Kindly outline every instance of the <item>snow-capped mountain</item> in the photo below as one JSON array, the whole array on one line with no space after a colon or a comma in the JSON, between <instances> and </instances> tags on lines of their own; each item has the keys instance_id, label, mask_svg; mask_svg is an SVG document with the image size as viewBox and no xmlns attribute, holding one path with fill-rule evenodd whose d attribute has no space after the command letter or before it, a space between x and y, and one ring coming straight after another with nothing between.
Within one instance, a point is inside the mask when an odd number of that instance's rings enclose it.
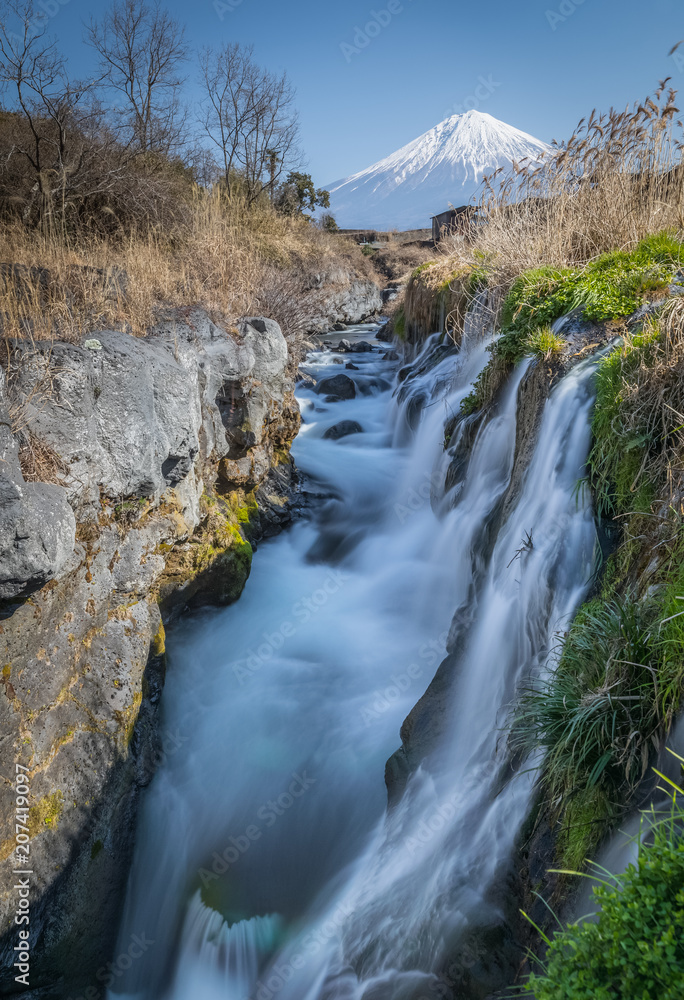
<instances>
[{"instance_id":1,"label":"snow-capped mountain","mask_svg":"<svg viewBox=\"0 0 684 1000\"><path fill-rule=\"evenodd\" d=\"M452 116L384 159L351 176L327 186L331 197L331 210L341 228L413 229L430 227L430 217L447 210L450 204L456 207L467 204L480 185L484 174L525 158L536 159L547 147L545 143L485 113L473 110Z\"/></svg>"}]
</instances>

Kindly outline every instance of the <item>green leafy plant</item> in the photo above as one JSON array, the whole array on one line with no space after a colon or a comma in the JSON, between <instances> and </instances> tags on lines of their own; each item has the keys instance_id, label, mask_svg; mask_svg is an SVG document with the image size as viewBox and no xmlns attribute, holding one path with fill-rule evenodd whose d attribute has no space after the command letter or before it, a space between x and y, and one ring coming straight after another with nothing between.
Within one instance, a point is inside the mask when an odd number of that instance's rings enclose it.
<instances>
[{"instance_id":1,"label":"green leafy plant","mask_svg":"<svg viewBox=\"0 0 684 1000\"><path fill-rule=\"evenodd\" d=\"M594 899L600 910L596 922L572 923L550 939L542 934L549 947L540 971L532 973L523 987L523 992L534 996L535 1000L656 1000L680 1000L684 987L684 935L680 932L684 922L684 810L679 796L684 794L678 785L656 772L671 788L671 808L663 815L650 813L649 836L639 836L638 859L621 876L613 876L596 866L591 877L598 883L593 889ZM566 870L560 874L577 874Z\"/></svg>"}]
</instances>

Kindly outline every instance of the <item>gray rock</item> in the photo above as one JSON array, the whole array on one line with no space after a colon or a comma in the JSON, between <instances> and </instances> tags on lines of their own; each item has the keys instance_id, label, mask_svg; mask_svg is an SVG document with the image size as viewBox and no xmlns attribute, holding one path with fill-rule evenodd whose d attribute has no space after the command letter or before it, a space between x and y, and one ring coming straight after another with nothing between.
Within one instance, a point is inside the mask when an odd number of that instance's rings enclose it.
<instances>
[{"instance_id":1,"label":"gray rock","mask_svg":"<svg viewBox=\"0 0 684 1000\"><path fill-rule=\"evenodd\" d=\"M67 569L73 558L76 525L74 515L67 501L66 491L58 485L25 482L19 462L17 441L12 433L10 417L4 390L4 374L0 372L0 600L12 599L27 591L43 585Z\"/></svg>"},{"instance_id":2,"label":"gray rock","mask_svg":"<svg viewBox=\"0 0 684 1000\"><path fill-rule=\"evenodd\" d=\"M321 380L317 383L316 390L317 394L326 394L326 401L332 401L352 399L356 396L356 388L352 379L343 374L332 376Z\"/></svg>"},{"instance_id":3,"label":"gray rock","mask_svg":"<svg viewBox=\"0 0 684 1000\"><path fill-rule=\"evenodd\" d=\"M312 314L309 324L309 333L325 333L335 328L335 324L346 326L363 322L379 314L383 304L380 290L373 281L359 278L353 271L341 268L329 272L322 272L313 276L311 280L311 295L310 299Z\"/></svg>"},{"instance_id":4,"label":"gray rock","mask_svg":"<svg viewBox=\"0 0 684 1000\"><path fill-rule=\"evenodd\" d=\"M368 353L373 351L374 349L372 345L366 341L360 341L355 344L352 348L354 352L363 353Z\"/></svg>"},{"instance_id":5,"label":"gray rock","mask_svg":"<svg viewBox=\"0 0 684 1000\"><path fill-rule=\"evenodd\" d=\"M345 366L346 369L351 370L356 370L356 371L360 370L359 367L351 362L347 362Z\"/></svg>"},{"instance_id":6,"label":"gray rock","mask_svg":"<svg viewBox=\"0 0 684 1000\"><path fill-rule=\"evenodd\" d=\"M334 350L338 353L351 353L354 349L351 343L348 339L341 339L338 343Z\"/></svg>"},{"instance_id":7,"label":"gray rock","mask_svg":"<svg viewBox=\"0 0 684 1000\"><path fill-rule=\"evenodd\" d=\"M55 452L67 470L64 483L71 505L82 518L89 507L97 514L101 495L114 501L132 497L159 498L166 489L178 486L189 474L197 458L239 459L260 443L274 405L281 404L291 386L286 374L287 344L276 322L261 318L243 319L234 335L217 327L201 309L181 318L175 316L155 328L145 340L114 331L98 332L99 351L62 343L17 344L19 372L14 391L23 408L28 429Z\"/></svg>"},{"instance_id":8,"label":"gray rock","mask_svg":"<svg viewBox=\"0 0 684 1000\"><path fill-rule=\"evenodd\" d=\"M337 440L346 436L364 432L362 427L356 420L344 420L327 429L323 436L324 439L330 439Z\"/></svg>"}]
</instances>

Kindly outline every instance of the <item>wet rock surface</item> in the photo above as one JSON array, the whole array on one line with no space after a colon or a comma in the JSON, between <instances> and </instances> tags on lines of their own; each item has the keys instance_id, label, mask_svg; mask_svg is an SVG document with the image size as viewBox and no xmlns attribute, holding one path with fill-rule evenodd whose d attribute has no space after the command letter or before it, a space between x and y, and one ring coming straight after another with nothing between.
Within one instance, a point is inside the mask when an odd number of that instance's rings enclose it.
<instances>
[{"instance_id":1,"label":"wet rock surface","mask_svg":"<svg viewBox=\"0 0 684 1000\"><path fill-rule=\"evenodd\" d=\"M323 435L324 439L331 439L336 440L351 435L364 432L362 427L356 420L344 420L327 429Z\"/></svg>"},{"instance_id":2,"label":"wet rock surface","mask_svg":"<svg viewBox=\"0 0 684 1000\"><path fill-rule=\"evenodd\" d=\"M327 402L356 398L356 387L354 382L350 377L343 374L323 378L316 384L316 392L320 395L325 395Z\"/></svg>"}]
</instances>

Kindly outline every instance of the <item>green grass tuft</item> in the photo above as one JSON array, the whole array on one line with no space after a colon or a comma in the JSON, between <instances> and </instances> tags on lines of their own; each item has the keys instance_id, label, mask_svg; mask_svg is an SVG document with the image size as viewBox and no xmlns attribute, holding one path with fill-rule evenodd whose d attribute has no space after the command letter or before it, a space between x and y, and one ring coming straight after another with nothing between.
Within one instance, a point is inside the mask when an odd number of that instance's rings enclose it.
<instances>
[{"instance_id":1,"label":"green grass tuft","mask_svg":"<svg viewBox=\"0 0 684 1000\"><path fill-rule=\"evenodd\" d=\"M544 758L540 778L549 799L562 817L557 851L565 865L578 867L614 822L640 782L680 706L684 684L684 616L674 618L684 607L684 567L670 584L649 600L605 594L586 603L579 611L569 631L557 668L552 674L522 692L515 710L510 739L512 748L526 755L542 751Z\"/></svg>"}]
</instances>

